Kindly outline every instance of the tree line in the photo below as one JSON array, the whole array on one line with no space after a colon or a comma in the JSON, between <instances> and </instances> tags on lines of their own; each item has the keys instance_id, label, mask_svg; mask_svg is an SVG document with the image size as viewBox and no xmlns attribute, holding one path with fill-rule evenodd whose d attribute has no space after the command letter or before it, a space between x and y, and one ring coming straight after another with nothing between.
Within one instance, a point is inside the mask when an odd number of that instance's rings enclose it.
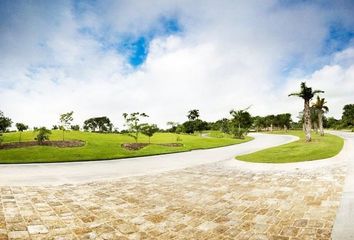
<instances>
[{"instance_id":1,"label":"tree line","mask_svg":"<svg viewBox=\"0 0 354 240\"><path fill-rule=\"evenodd\" d=\"M137 142L140 134L144 134L150 138L155 132L169 132L189 134L193 134L198 133L202 135L203 131L210 130L216 130L230 135L235 138L244 138L249 131L266 131L296 129L302 128L305 132L307 141L311 141L311 130L314 130L322 135L324 134L323 128L332 128L337 129L350 128L354 129L354 104L348 104L344 106L341 119L336 119L332 117L326 118L325 113L329 112L325 99L317 95L316 101L311 104L311 100L318 94L325 93L320 90L313 90L304 83L301 83L299 92L289 94L289 96L298 96L304 100L304 109L300 113L297 122L292 120L290 113L284 113L275 115L259 116L252 116L249 112L249 107L245 109L233 109L229 111L229 116L213 122L208 122L201 119L199 109L188 110L186 122L180 123L171 121L167 123L169 129L161 129L155 124L148 124L141 121L149 117L146 113L135 112L131 113L125 113L122 115L124 119L126 128L120 131L114 127L111 121L107 116L95 117L90 118L84 121L81 129L79 125L72 125L74 111L64 113L59 116L59 125L53 125L52 130L62 130L62 139L65 140L65 131L70 130L79 130L103 133L110 133L112 132L126 134L130 136ZM3 140L2 134L8 131L13 122L0 111L0 144ZM14 124L19 132L19 141L21 141L22 132L28 130L28 125L21 123ZM47 139L51 131L45 127L37 128L33 128L42 134L41 139Z\"/></svg>"}]
</instances>

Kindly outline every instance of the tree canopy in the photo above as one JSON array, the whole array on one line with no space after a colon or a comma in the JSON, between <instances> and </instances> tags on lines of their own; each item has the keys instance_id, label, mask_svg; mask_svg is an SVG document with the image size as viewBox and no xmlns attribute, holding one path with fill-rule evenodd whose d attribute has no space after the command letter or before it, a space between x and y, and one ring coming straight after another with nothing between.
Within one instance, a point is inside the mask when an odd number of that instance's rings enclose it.
<instances>
[{"instance_id":1,"label":"tree canopy","mask_svg":"<svg viewBox=\"0 0 354 240\"><path fill-rule=\"evenodd\" d=\"M102 117L96 117L88 119L84 121L84 125L83 127L85 131L90 130L94 132L98 131L101 132L111 132L113 127L113 125L108 117L104 116Z\"/></svg>"}]
</instances>

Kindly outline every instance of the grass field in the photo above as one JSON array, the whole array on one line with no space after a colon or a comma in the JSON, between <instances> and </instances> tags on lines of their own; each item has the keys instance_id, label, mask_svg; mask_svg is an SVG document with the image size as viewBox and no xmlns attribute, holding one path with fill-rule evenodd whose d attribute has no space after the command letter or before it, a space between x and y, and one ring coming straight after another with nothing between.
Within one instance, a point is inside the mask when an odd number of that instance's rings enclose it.
<instances>
[{"instance_id":1,"label":"grass field","mask_svg":"<svg viewBox=\"0 0 354 240\"><path fill-rule=\"evenodd\" d=\"M135 151L130 151L121 147L122 143L135 142L132 138L128 136L119 134L105 134L73 131L65 133L65 140L82 140L86 141L85 146L72 148L61 148L45 146L38 146L23 148L0 150L0 163L22 163L45 162L62 162L71 161L90 160L113 159L142 156L154 155L168 153L187 151L197 149L204 149L237 144L251 140L252 138L248 137L244 140L228 138L208 138L190 135L180 135L182 147L172 147L153 145L153 143L171 143L176 142L176 135L169 133L157 133L151 139L152 144L142 149ZM4 142L14 142L18 141L19 136L18 132L4 134ZM22 134L22 141L33 141L36 133L29 131ZM52 135L50 136L50 140L61 140L62 131L52 131ZM148 142L148 137L141 135L138 142Z\"/></svg>"},{"instance_id":2,"label":"grass field","mask_svg":"<svg viewBox=\"0 0 354 240\"><path fill-rule=\"evenodd\" d=\"M278 134L287 134L296 136L300 138L300 140L290 143L276 147L271 148L259 151L251 154L242 155L235 157L239 160L251 162L268 163L278 163L297 162L315 160L329 158L334 156L338 154L341 150L345 141L341 138L330 134L326 134L322 137L316 134L312 133L312 142L308 143L305 142L305 136L303 131L291 131L287 132L272 132Z\"/></svg>"}]
</instances>

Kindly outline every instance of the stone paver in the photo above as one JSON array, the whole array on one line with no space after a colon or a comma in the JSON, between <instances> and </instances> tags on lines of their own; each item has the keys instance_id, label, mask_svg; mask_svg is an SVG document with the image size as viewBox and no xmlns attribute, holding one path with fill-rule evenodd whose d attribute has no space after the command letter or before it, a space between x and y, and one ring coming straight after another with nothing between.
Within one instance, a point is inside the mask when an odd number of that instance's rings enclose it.
<instances>
[{"instance_id":1,"label":"stone paver","mask_svg":"<svg viewBox=\"0 0 354 240\"><path fill-rule=\"evenodd\" d=\"M266 172L255 172L228 168L215 164L200 166L153 175L123 178L115 181L56 186L26 187L0 187L0 240L7 239L166 239L281 239L289 240L304 239L329 239L341 195L346 170L344 166L332 166L309 171L301 171L285 173L280 171Z\"/></svg>"}]
</instances>

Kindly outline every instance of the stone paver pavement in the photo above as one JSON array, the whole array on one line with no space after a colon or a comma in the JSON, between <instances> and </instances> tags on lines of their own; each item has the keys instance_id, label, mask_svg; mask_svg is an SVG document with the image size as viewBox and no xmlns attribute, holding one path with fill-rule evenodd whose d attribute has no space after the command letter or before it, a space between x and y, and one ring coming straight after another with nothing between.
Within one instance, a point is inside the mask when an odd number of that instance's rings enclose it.
<instances>
[{"instance_id":1,"label":"stone paver pavement","mask_svg":"<svg viewBox=\"0 0 354 240\"><path fill-rule=\"evenodd\" d=\"M124 178L112 181L56 186L0 187L0 239L168 239L275 239L280 240L329 239L341 195L346 170L344 166L335 166L325 167L310 171L297 171L284 173L280 171L257 172L227 168L217 164L210 164L201 166L144 176Z\"/></svg>"}]
</instances>

